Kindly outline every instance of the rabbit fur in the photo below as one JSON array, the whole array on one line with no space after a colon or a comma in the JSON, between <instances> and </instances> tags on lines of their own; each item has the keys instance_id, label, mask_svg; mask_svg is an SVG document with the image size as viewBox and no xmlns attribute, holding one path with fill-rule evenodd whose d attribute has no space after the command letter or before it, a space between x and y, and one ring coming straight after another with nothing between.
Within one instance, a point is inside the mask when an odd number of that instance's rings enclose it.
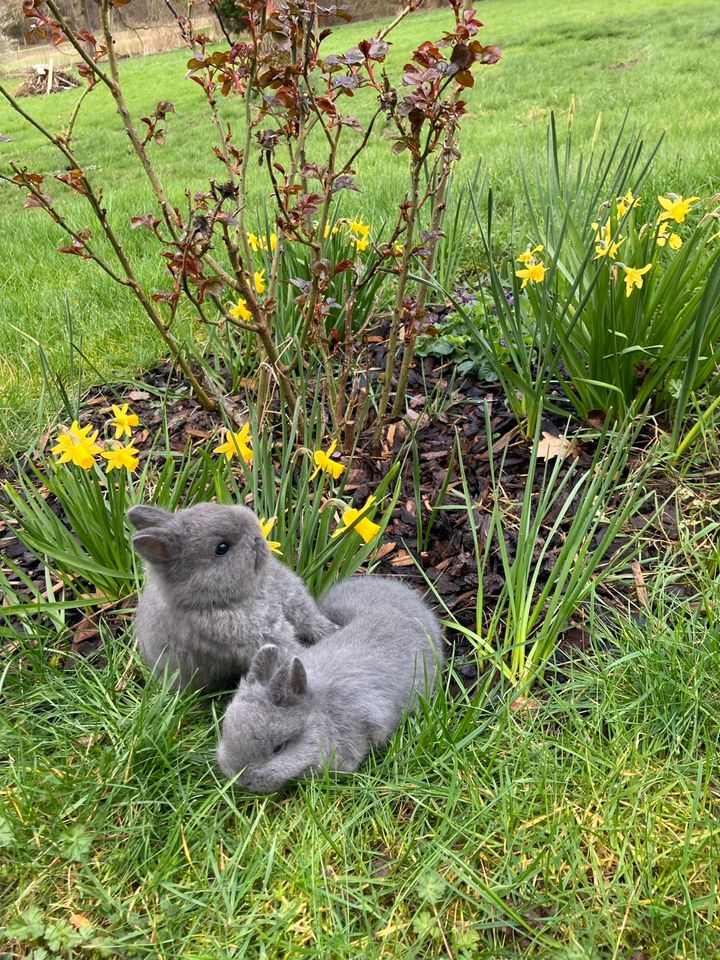
<instances>
[{"instance_id":1,"label":"rabbit fur","mask_svg":"<svg viewBox=\"0 0 720 960\"><path fill-rule=\"evenodd\" d=\"M133 545L144 561L149 579L138 604L136 623L139 648L148 665L158 676L167 670L176 688L190 684L197 689L212 690L234 687L262 644L273 643L281 650L298 654L302 649L298 641L313 642L337 628L318 609L302 580L272 555L255 516L249 508L206 502L172 513L153 506L141 505L129 509L128 518L138 531L133 538Z\"/></svg>"},{"instance_id":2,"label":"rabbit fur","mask_svg":"<svg viewBox=\"0 0 720 960\"><path fill-rule=\"evenodd\" d=\"M427 695L434 691L443 660L441 633L436 616L413 589L396 580L368 575L337 584L318 602L323 613L341 628L331 637L300 651L291 651L272 644L260 648L225 713L217 756L220 769L228 776L239 774L237 782L255 793L273 792L289 782L328 767L335 770L356 771L372 747L386 745L407 710L417 706L418 694Z\"/></svg>"}]
</instances>

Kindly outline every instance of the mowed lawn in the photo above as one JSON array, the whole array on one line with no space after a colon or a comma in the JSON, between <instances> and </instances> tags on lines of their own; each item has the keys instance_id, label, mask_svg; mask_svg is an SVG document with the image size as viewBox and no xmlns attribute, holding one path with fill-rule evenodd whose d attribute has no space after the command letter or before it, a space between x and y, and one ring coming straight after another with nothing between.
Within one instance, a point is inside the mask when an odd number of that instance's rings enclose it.
<instances>
[{"instance_id":1,"label":"mowed lawn","mask_svg":"<svg viewBox=\"0 0 720 960\"><path fill-rule=\"evenodd\" d=\"M720 156L715 73L720 57L720 6L713 0L603 0L568 0L560 5L546 0L494 0L482 5L485 42L499 42L505 54L499 65L482 69L480 81L470 95L470 112L463 126L460 182L481 162L504 212L519 195L517 153L543 149L548 113L555 110L561 129L572 110L575 142L588 145L599 121L603 139L612 137L627 109L633 124L643 128L649 145L666 134L649 188L707 195L720 184ZM45 350L54 369L66 375L69 356L66 313L72 314L74 337L98 370L88 377L122 378L138 372L158 357L162 345L126 292L115 288L94 266L55 252L61 236L42 212L22 210L23 194L0 182L0 391L1 447L30 445L51 411L45 403L38 344ZM122 62L122 75L134 118L148 114L160 97L172 100L177 110L170 118L167 145L153 152L173 200L183 207L185 191L202 188L209 176L220 172L211 150L213 133L197 86L185 77L185 51ZM78 125L78 150L96 187L102 185L109 214L148 282L163 285L163 269L151 237L144 231L130 232L130 217L151 210L151 197L117 121L109 95L99 84L84 106ZM391 156L385 130L378 128L357 174L364 193L350 196L348 212L359 210L376 228L388 218L405 185L404 159ZM13 142L0 144L0 164L16 158L29 167L49 174L62 169L61 157L1 101L0 128ZM449 14L441 10L410 16L395 33L388 67L396 75L414 47L425 38L440 36ZM67 117L78 94L71 92L23 101L25 107L53 130ZM368 22L339 28L330 42L339 51L378 28ZM78 200L59 184L52 190L69 214L87 217ZM222 105L224 118L238 127L242 104L236 98ZM356 98L351 106L360 117L367 117L375 104L370 96ZM258 181L256 195L261 210L266 183Z\"/></svg>"}]
</instances>

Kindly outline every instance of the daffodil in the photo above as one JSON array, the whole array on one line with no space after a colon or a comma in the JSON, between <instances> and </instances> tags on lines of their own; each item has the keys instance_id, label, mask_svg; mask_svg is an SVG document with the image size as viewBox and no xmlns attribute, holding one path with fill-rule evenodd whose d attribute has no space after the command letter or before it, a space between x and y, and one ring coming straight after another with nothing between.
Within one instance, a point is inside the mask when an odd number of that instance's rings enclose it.
<instances>
[{"instance_id":1,"label":"daffodil","mask_svg":"<svg viewBox=\"0 0 720 960\"><path fill-rule=\"evenodd\" d=\"M102 451L101 455L108 460L105 472L109 473L114 469L125 469L131 473L135 471L139 464L139 460L136 455L140 451L131 443L126 446L116 446L112 449Z\"/></svg>"},{"instance_id":2,"label":"daffodil","mask_svg":"<svg viewBox=\"0 0 720 960\"><path fill-rule=\"evenodd\" d=\"M246 298L240 297L235 306L228 311L232 317L245 321L252 319L252 313L247 307Z\"/></svg>"},{"instance_id":3,"label":"daffodil","mask_svg":"<svg viewBox=\"0 0 720 960\"><path fill-rule=\"evenodd\" d=\"M266 520L263 518L259 519L260 527L263 535L266 540L271 551L272 552L278 555L282 555L282 551L280 550L281 544L279 541L274 541L269 539L269 535L273 528L277 520L277 517L273 517Z\"/></svg>"},{"instance_id":4,"label":"daffodil","mask_svg":"<svg viewBox=\"0 0 720 960\"><path fill-rule=\"evenodd\" d=\"M522 279L521 290L525 288L528 283L538 283L543 282L547 269L543 263L531 263L528 267L515 271L515 275Z\"/></svg>"},{"instance_id":5,"label":"daffodil","mask_svg":"<svg viewBox=\"0 0 720 960\"><path fill-rule=\"evenodd\" d=\"M252 446L252 441L249 424L245 424L238 432L227 431L225 442L213 449L213 452L217 454L224 454L227 460L231 461L235 455L239 455L246 463L250 463L253 457Z\"/></svg>"},{"instance_id":6,"label":"daffodil","mask_svg":"<svg viewBox=\"0 0 720 960\"><path fill-rule=\"evenodd\" d=\"M355 233L364 238L367 238L369 234L370 226L359 219L349 221L348 227L351 232Z\"/></svg>"},{"instance_id":7,"label":"daffodil","mask_svg":"<svg viewBox=\"0 0 720 960\"><path fill-rule=\"evenodd\" d=\"M350 241L354 244L357 251L361 252L367 249L369 242L369 236L370 226L359 219L353 219L348 222L348 228L350 232Z\"/></svg>"},{"instance_id":8,"label":"daffodil","mask_svg":"<svg viewBox=\"0 0 720 960\"><path fill-rule=\"evenodd\" d=\"M641 201L640 197L635 197L629 188L627 192L623 197L616 198L616 203L617 215L619 219L623 218L629 210L636 206L640 205Z\"/></svg>"},{"instance_id":9,"label":"daffodil","mask_svg":"<svg viewBox=\"0 0 720 960\"><path fill-rule=\"evenodd\" d=\"M663 209L658 218L659 223L668 220L674 220L678 223L683 223L692 205L701 198L695 196L685 199L680 195L671 193L666 196L658 196L658 200Z\"/></svg>"},{"instance_id":10,"label":"daffodil","mask_svg":"<svg viewBox=\"0 0 720 960\"><path fill-rule=\"evenodd\" d=\"M344 465L338 461L332 459L332 455L337 446L337 441L332 441L326 452L321 449L314 450L313 457L316 468L308 479L312 480L320 470L327 472L335 479L339 479L345 469Z\"/></svg>"},{"instance_id":11,"label":"daffodil","mask_svg":"<svg viewBox=\"0 0 720 960\"><path fill-rule=\"evenodd\" d=\"M98 436L99 430L92 431L91 424L81 428L75 419L70 427L63 430L58 436L56 444L52 449L52 453L58 458L58 463L72 462L83 469L88 470L94 465L94 456L101 452L101 447L95 443Z\"/></svg>"},{"instance_id":12,"label":"daffodil","mask_svg":"<svg viewBox=\"0 0 720 960\"><path fill-rule=\"evenodd\" d=\"M364 514L369 511L375 502L375 496L369 496L364 505L360 510L353 508L346 508L342 514L342 521L344 525L336 530L331 536L334 537L341 535L351 528L355 530L361 536L365 543L369 543L380 531L380 526L369 519Z\"/></svg>"},{"instance_id":13,"label":"daffodil","mask_svg":"<svg viewBox=\"0 0 720 960\"><path fill-rule=\"evenodd\" d=\"M641 289L643 286L643 277L652 267L652 263L648 263L644 268L634 268L622 265L626 274L625 278L626 290L626 298L630 296L634 288Z\"/></svg>"},{"instance_id":14,"label":"daffodil","mask_svg":"<svg viewBox=\"0 0 720 960\"><path fill-rule=\"evenodd\" d=\"M340 228L339 224L337 222L331 226L330 224L326 223L324 230L324 238L328 238L331 234L334 235L338 233Z\"/></svg>"},{"instance_id":15,"label":"daffodil","mask_svg":"<svg viewBox=\"0 0 720 960\"><path fill-rule=\"evenodd\" d=\"M535 254L544 251L544 244L539 244L531 248L530 247L522 253L516 258L516 261L524 265L528 265L535 262Z\"/></svg>"},{"instance_id":16,"label":"daffodil","mask_svg":"<svg viewBox=\"0 0 720 960\"><path fill-rule=\"evenodd\" d=\"M676 233L668 233L668 223L665 222L660 224L657 237L657 245L663 247L667 244L671 249L676 250L680 248L683 242L681 237Z\"/></svg>"},{"instance_id":17,"label":"daffodil","mask_svg":"<svg viewBox=\"0 0 720 960\"><path fill-rule=\"evenodd\" d=\"M258 294L262 294L266 291L265 272L264 270L261 271L254 271L254 279L255 289Z\"/></svg>"},{"instance_id":18,"label":"daffodil","mask_svg":"<svg viewBox=\"0 0 720 960\"><path fill-rule=\"evenodd\" d=\"M127 403L120 405L112 404L113 417L108 420L108 423L115 428L115 439L120 439L127 434L128 438L132 433L132 427L139 425L139 419L136 414L129 412L129 405Z\"/></svg>"},{"instance_id":19,"label":"daffodil","mask_svg":"<svg viewBox=\"0 0 720 960\"><path fill-rule=\"evenodd\" d=\"M618 250L625 240L625 237L618 237L617 241L612 241L610 220L608 220L601 229L597 223L591 224L596 231L595 244L596 255L593 259L598 259L604 256L608 256L611 260L615 258Z\"/></svg>"},{"instance_id":20,"label":"daffodil","mask_svg":"<svg viewBox=\"0 0 720 960\"><path fill-rule=\"evenodd\" d=\"M263 236L262 236L249 232L247 234L247 239L252 251L255 252L261 251L266 252L268 249L268 240ZM269 241L269 247L270 251L274 252L277 245L277 234L273 232L270 234Z\"/></svg>"}]
</instances>

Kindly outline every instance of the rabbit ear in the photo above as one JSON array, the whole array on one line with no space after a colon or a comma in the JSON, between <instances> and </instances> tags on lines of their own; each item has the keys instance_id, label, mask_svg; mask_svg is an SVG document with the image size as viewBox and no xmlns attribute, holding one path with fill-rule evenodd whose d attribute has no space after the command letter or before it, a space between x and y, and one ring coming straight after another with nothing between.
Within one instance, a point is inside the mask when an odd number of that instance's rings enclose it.
<instances>
[{"instance_id":1,"label":"rabbit ear","mask_svg":"<svg viewBox=\"0 0 720 960\"><path fill-rule=\"evenodd\" d=\"M267 560L269 554L269 550L267 542L261 531L258 531L253 544L254 559L253 564L255 572L259 572L262 566Z\"/></svg>"},{"instance_id":2,"label":"rabbit ear","mask_svg":"<svg viewBox=\"0 0 720 960\"><path fill-rule=\"evenodd\" d=\"M173 559L173 544L174 539L168 531L158 528L151 529L135 534L132 540L133 547L142 557L151 562L158 563L167 563Z\"/></svg>"},{"instance_id":3,"label":"rabbit ear","mask_svg":"<svg viewBox=\"0 0 720 960\"><path fill-rule=\"evenodd\" d=\"M270 696L273 703L278 706L286 706L296 702L297 698L305 693L307 689L307 675L302 662L295 656L290 662L283 665L274 674L270 683Z\"/></svg>"},{"instance_id":4,"label":"rabbit ear","mask_svg":"<svg viewBox=\"0 0 720 960\"><path fill-rule=\"evenodd\" d=\"M139 530L144 530L151 527L161 526L172 518L172 514L160 508L149 505L139 505L128 509L127 516L131 524Z\"/></svg>"},{"instance_id":5,"label":"rabbit ear","mask_svg":"<svg viewBox=\"0 0 720 960\"><path fill-rule=\"evenodd\" d=\"M266 644L260 648L253 658L248 673L248 679L254 681L267 685L270 681L275 671L278 659L279 649L276 645L270 644Z\"/></svg>"}]
</instances>

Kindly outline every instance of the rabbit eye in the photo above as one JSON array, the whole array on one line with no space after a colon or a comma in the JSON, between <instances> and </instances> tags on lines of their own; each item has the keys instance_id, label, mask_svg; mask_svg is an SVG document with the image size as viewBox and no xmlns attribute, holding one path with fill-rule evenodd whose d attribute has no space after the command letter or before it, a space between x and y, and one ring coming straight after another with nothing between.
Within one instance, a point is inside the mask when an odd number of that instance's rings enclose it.
<instances>
[{"instance_id":1,"label":"rabbit eye","mask_svg":"<svg viewBox=\"0 0 720 960\"><path fill-rule=\"evenodd\" d=\"M287 745L287 740L274 746L272 752L276 755L283 751Z\"/></svg>"},{"instance_id":2,"label":"rabbit eye","mask_svg":"<svg viewBox=\"0 0 720 960\"><path fill-rule=\"evenodd\" d=\"M218 544L215 549L215 554L219 556L225 555L229 551L230 547L229 543L223 541Z\"/></svg>"}]
</instances>

